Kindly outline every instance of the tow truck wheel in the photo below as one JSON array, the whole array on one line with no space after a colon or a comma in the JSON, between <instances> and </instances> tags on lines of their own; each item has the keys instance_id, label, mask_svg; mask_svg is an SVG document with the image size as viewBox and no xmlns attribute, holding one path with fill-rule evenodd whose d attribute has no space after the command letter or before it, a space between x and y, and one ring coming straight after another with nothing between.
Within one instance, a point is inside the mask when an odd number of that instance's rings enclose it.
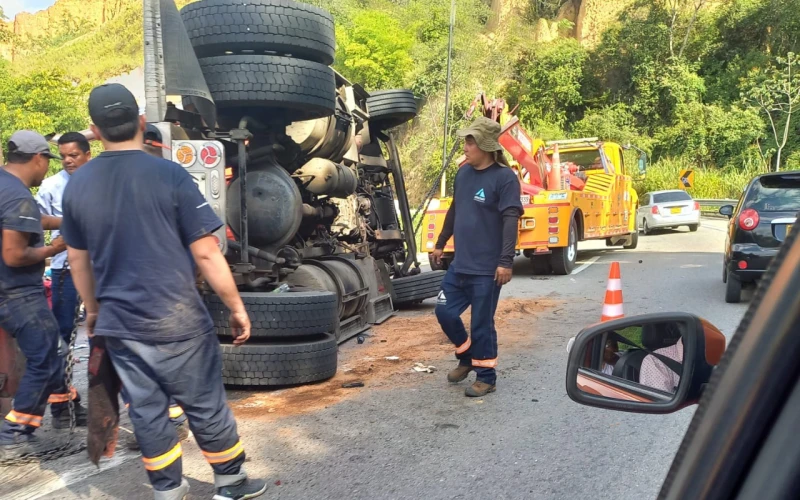
<instances>
[{"instance_id":1,"label":"tow truck wheel","mask_svg":"<svg viewBox=\"0 0 800 500\"><path fill-rule=\"evenodd\" d=\"M224 385L237 387L258 386L285 386L309 383L328 379L336 374L338 359L336 337L331 334L325 334L303 341L274 341L266 343L255 343L252 338L248 343L236 346L228 342L222 342L221 348L223 364L222 376Z\"/></svg>"},{"instance_id":2,"label":"tow truck wheel","mask_svg":"<svg viewBox=\"0 0 800 500\"><path fill-rule=\"evenodd\" d=\"M638 227L635 231L630 234L630 243L623 245L624 250L625 249L636 249L638 245L638 238L639 234L638 229Z\"/></svg>"},{"instance_id":3,"label":"tow truck wheel","mask_svg":"<svg viewBox=\"0 0 800 500\"><path fill-rule=\"evenodd\" d=\"M568 235L568 244L566 247L554 248L551 255L551 262L554 274L559 275L569 275L575 267L577 260L577 226L574 218L570 223Z\"/></svg>"},{"instance_id":4,"label":"tow truck wheel","mask_svg":"<svg viewBox=\"0 0 800 500\"><path fill-rule=\"evenodd\" d=\"M553 270L549 256L531 256L531 262L534 275L547 275L552 274Z\"/></svg>"},{"instance_id":5,"label":"tow truck wheel","mask_svg":"<svg viewBox=\"0 0 800 500\"><path fill-rule=\"evenodd\" d=\"M251 339L282 339L315 335L334 332L338 326L339 318L337 295L327 291L290 292L283 293L253 292L239 293L251 320ZM225 340L231 338L232 332L229 323L230 312L218 296L210 294L204 296L204 301L213 321L217 335Z\"/></svg>"},{"instance_id":6,"label":"tow truck wheel","mask_svg":"<svg viewBox=\"0 0 800 500\"><path fill-rule=\"evenodd\" d=\"M185 6L180 12L194 50L198 57L220 56L248 51L252 53L271 53L290 56L329 65L333 63L335 55L335 38L333 17L329 12L311 5L285 0L250 0L246 2L239 0L205 0Z\"/></svg>"}]
</instances>

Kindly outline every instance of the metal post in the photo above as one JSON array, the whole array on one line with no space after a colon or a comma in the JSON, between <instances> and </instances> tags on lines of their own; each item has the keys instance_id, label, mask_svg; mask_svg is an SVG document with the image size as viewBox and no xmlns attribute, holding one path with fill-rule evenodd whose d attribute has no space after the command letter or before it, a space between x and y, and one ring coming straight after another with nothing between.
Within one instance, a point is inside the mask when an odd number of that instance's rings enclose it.
<instances>
[{"instance_id":1,"label":"metal post","mask_svg":"<svg viewBox=\"0 0 800 500\"><path fill-rule=\"evenodd\" d=\"M146 106L145 110L147 122L159 122L164 119L166 112L166 81L164 65L160 0L144 0L143 10L144 16L144 66Z\"/></svg>"},{"instance_id":2,"label":"metal post","mask_svg":"<svg viewBox=\"0 0 800 500\"><path fill-rule=\"evenodd\" d=\"M247 154L245 140L238 140L238 172L240 184L240 222L241 256L241 262L246 263L250 263L250 256L248 251L249 247L249 238L246 196L247 196L246 181L246 176Z\"/></svg>"},{"instance_id":3,"label":"metal post","mask_svg":"<svg viewBox=\"0 0 800 500\"><path fill-rule=\"evenodd\" d=\"M451 86L452 66L452 55L454 32L456 9L456 5L455 0L451 0L451 7L449 33L448 52L445 103L445 114L443 135L442 164L443 170L447 161L447 146L449 134L450 91ZM446 193L446 171L442 173L441 188L441 197L444 197Z\"/></svg>"}]
</instances>

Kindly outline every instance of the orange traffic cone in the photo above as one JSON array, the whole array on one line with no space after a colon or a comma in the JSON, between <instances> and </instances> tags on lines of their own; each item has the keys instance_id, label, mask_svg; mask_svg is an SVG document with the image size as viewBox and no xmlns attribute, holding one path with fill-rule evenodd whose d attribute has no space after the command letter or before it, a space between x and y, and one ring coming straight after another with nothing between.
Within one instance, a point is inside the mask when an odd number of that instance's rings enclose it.
<instances>
[{"instance_id":1,"label":"orange traffic cone","mask_svg":"<svg viewBox=\"0 0 800 500\"><path fill-rule=\"evenodd\" d=\"M613 262L611 266L604 303L602 311L601 321L607 321L624 317L623 306L622 285L621 280L620 267L618 262Z\"/></svg>"}]
</instances>

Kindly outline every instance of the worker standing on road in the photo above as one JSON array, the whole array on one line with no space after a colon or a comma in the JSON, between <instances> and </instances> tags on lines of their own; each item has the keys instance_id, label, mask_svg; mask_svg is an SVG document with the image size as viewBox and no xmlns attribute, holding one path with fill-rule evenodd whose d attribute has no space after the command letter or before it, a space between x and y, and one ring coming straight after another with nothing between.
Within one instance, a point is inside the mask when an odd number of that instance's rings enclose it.
<instances>
[{"instance_id":1,"label":"worker standing on road","mask_svg":"<svg viewBox=\"0 0 800 500\"><path fill-rule=\"evenodd\" d=\"M213 324L197 290L188 251L205 278L230 310L236 345L250 338L250 322L227 264L212 233L223 225L185 170L173 162L148 155L143 150L143 135L146 123L132 94L119 84L97 86L90 94L89 105L93 133L102 141L106 151L75 173L64 194L64 218L61 229L68 246L69 260L76 286L86 306L88 333L104 337L106 349L130 401L129 414L156 500L183 499L190 486L182 476L181 444L168 416L170 396L184 409L197 443L214 471L217 500L253 498L267 490L264 481L248 479L243 467L245 455L221 379L222 362L219 342L213 332Z\"/></svg>"},{"instance_id":2,"label":"worker standing on road","mask_svg":"<svg viewBox=\"0 0 800 500\"><path fill-rule=\"evenodd\" d=\"M7 458L33 452L36 440L32 433L41 425L49 394L69 397L64 378L63 359L58 355L59 330L57 322L47 302L42 278L46 259L64 251L66 247L61 238L55 238L50 245L44 246L43 229L58 229L62 219L41 214L29 189L40 185L47 174L50 160L61 158L51 153L46 138L33 131L20 131L13 134L8 143L8 164L0 169L0 246L2 250L0 261L0 326L15 338L26 359L26 368L14 398L13 409L4 419L0 428L0 452ZM68 405L64 402L53 406L51 410L54 414ZM86 425L84 413L81 424Z\"/></svg>"},{"instance_id":3,"label":"worker standing on road","mask_svg":"<svg viewBox=\"0 0 800 500\"><path fill-rule=\"evenodd\" d=\"M453 200L446 215L444 226L433 252L434 261L440 262L445 247L451 236L455 237L455 256L442 283L442 289L437 300L436 315L443 330L456 347L456 356L459 361L458 367L448 373L447 379L453 383L463 381L473 369L477 373L476 382L466 389L466 397L479 397L495 391L498 348L494 318L501 287L510 281L518 234L518 221L523 211L520 198L520 185L518 177L508 166L498 140L501 130L500 124L486 117L479 117L468 128L457 132L465 140L464 151L468 165L459 168L455 179ZM471 305L471 338L459 316Z\"/></svg>"}]
</instances>

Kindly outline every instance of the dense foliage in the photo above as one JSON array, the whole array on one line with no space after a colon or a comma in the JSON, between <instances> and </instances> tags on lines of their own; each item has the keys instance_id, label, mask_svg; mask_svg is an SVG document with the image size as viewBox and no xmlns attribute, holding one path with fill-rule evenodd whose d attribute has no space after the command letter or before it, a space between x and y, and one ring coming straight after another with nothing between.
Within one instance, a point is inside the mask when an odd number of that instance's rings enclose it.
<instances>
[{"instance_id":1,"label":"dense foliage","mask_svg":"<svg viewBox=\"0 0 800 500\"><path fill-rule=\"evenodd\" d=\"M456 0L457 11L448 151L466 110L478 91L506 99L529 130L546 138L597 136L637 146L650 154L651 171L639 187L674 187L673 171L689 167L699 170L698 183L712 190L704 196L734 196L741 179L764 169L800 169L800 76L798 64L800 13L795 0L631 0L617 21L608 24L598 45L589 47L573 38L573 25L558 18L566 0ZM445 78L450 2L439 0L309 0L334 14L337 32L336 70L369 89L412 87L423 105L418 119L398 131L413 202L420 199L436 178L442 163ZM64 25L21 46L25 55L0 72L0 119L2 138L17 126L33 126L46 133L85 124L84 86L130 70L141 64L141 2L131 0L102 27ZM556 22L555 37L538 37L543 19ZM41 72L57 66L65 73Z\"/></svg>"}]
</instances>

